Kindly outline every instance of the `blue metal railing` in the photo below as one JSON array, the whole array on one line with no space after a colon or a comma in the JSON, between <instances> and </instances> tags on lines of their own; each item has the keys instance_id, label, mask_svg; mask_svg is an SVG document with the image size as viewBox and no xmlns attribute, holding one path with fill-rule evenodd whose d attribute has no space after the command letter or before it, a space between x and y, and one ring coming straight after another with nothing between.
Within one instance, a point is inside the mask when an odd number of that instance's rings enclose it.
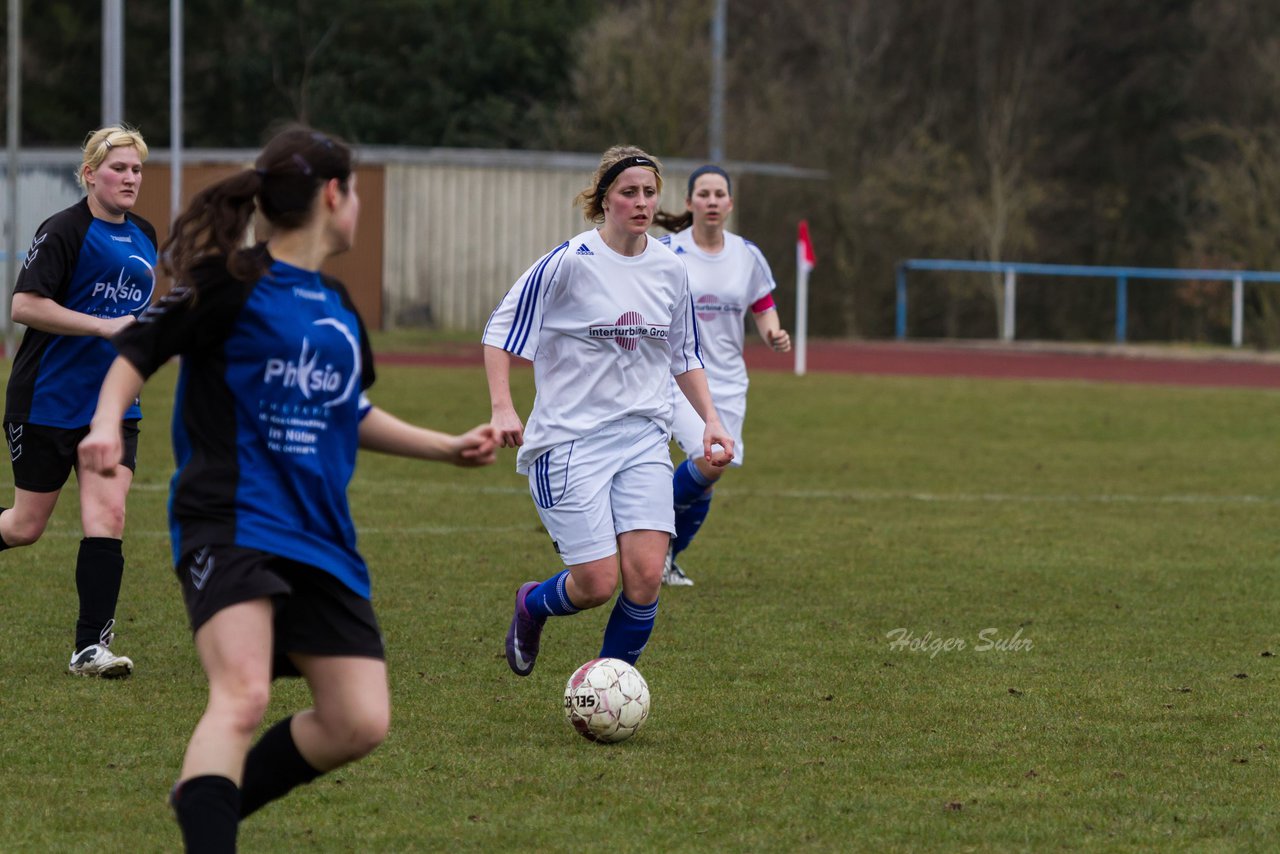
<instances>
[{"instance_id":1,"label":"blue metal railing","mask_svg":"<svg viewBox=\"0 0 1280 854\"><path fill-rule=\"evenodd\" d=\"M907 323L907 271L918 270L994 273L1003 274L1003 315L1000 333L1003 340L1011 341L1015 338L1016 293L1017 275L1036 275L1109 278L1116 280L1116 307L1115 330L1117 343L1125 343L1127 336L1128 282L1132 279L1232 281L1232 346L1241 347L1243 339L1243 287L1245 282L1280 283L1280 272L1262 271L1097 266L933 259L911 259L898 263L895 274L896 284L896 311L895 334L899 340L905 339Z\"/></svg>"}]
</instances>

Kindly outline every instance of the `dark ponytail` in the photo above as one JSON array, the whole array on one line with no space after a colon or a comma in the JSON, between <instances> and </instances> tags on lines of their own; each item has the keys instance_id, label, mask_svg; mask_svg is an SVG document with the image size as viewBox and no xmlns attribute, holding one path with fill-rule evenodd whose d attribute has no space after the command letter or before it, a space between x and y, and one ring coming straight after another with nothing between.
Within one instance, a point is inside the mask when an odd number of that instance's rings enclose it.
<instances>
[{"instance_id":1,"label":"dark ponytail","mask_svg":"<svg viewBox=\"0 0 1280 854\"><path fill-rule=\"evenodd\" d=\"M338 139L304 126L292 125L274 134L255 162L255 168L244 170L203 190L194 197L185 212L178 217L161 251L163 269L178 282L185 282L194 265L210 256L225 256L228 271L239 281L251 281L264 274L267 255L243 248L255 208L274 230L287 231L302 227L309 219L317 192L328 180L337 179L345 193L353 167L351 149Z\"/></svg>"},{"instance_id":2,"label":"dark ponytail","mask_svg":"<svg viewBox=\"0 0 1280 854\"><path fill-rule=\"evenodd\" d=\"M177 283L186 281L193 266L207 256L220 255L228 258L228 268L236 278L247 279L250 270L237 270L233 262L243 244L245 234L255 208L255 198L262 185L263 177L250 168L206 188L195 195L185 211L176 219L170 234L161 249L162 267Z\"/></svg>"},{"instance_id":3,"label":"dark ponytail","mask_svg":"<svg viewBox=\"0 0 1280 854\"><path fill-rule=\"evenodd\" d=\"M693 220L693 215L691 211L686 211L681 214L672 214L662 210L658 210L654 216L654 223L670 232L679 232L691 227Z\"/></svg>"}]
</instances>

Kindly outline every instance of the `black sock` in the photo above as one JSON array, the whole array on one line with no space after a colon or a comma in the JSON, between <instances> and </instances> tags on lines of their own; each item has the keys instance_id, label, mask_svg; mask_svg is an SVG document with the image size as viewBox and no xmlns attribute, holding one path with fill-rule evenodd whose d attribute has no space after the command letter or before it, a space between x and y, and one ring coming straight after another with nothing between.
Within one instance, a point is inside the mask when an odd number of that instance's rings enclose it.
<instances>
[{"instance_id":1,"label":"black sock","mask_svg":"<svg viewBox=\"0 0 1280 854\"><path fill-rule=\"evenodd\" d=\"M191 778L176 785L170 795L170 801L180 827L188 854L225 854L236 850L240 793L232 781L224 776L205 775Z\"/></svg>"},{"instance_id":2,"label":"black sock","mask_svg":"<svg viewBox=\"0 0 1280 854\"><path fill-rule=\"evenodd\" d=\"M80 609L75 631L77 651L99 642L102 632L113 618L121 585L124 563L121 539L92 537L81 539L76 567L76 581Z\"/></svg>"},{"instance_id":3,"label":"black sock","mask_svg":"<svg viewBox=\"0 0 1280 854\"><path fill-rule=\"evenodd\" d=\"M248 753L243 777L240 816L244 819L268 803L283 796L296 787L310 782L323 774L308 763L299 752L290 732L292 716L274 724Z\"/></svg>"}]
</instances>

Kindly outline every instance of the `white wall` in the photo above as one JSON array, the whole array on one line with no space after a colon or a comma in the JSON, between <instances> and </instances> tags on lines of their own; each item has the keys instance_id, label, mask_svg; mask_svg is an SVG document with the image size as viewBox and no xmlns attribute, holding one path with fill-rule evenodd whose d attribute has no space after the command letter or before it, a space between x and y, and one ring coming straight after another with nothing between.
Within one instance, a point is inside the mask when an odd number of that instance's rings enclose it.
<instances>
[{"instance_id":1,"label":"white wall","mask_svg":"<svg viewBox=\"0 0 1280 854\"><path fill-rule=\"evenodd\" d=\"M361 161L386 163L386 189L383 298L385 327L427 324L446 329L479 330L507 290L536 260L572 236L593 227L573 204L574 197L587 186L599 162L599 155L544 152L433 149L423 150L370 149L362 152ZM665 164L662 208L675 213L683 211L686 178L697 164Z\"/></svg>"}]
</instances>

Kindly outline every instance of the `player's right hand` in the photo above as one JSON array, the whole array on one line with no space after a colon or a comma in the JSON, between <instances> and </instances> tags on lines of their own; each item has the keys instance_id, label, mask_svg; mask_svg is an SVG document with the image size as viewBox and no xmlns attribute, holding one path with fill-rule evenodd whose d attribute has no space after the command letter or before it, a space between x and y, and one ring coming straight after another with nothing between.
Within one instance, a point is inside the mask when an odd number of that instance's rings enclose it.
<instances>
[{"instance_id":1,"label":"player's right hand","mask_svg":"<svg viewBox=\"0 0 1280 854\"><path fill-rule=\"evenodd\" d=\"M498 434L501 447L520 447L523 443L523 425L518 415L511 409L499 409L495 408L492 413L491 426Z\"/></svg>"},{"instance_id":2,"label":"player's right hand","mask_svg":"<svg viewBox=\"0 0 1280 854\"><path fill-rule=\"evenodd\" d=\"M465 467L476 467L490 464L495 461L498 442L497 434L491 425L485 424L476 427L458 437L458 447L453 461L457 465Z\"/></svg>"},{"instance_id":3,"label":"player's right hand","mask_svg":"<svg viewBox=\"0 0 1280 854\"><path fill-rule=\"evenodd\" d=\"M93 426L78 447L79 462L82 468L110 478L115 475L119 464L123 456L123 441L119 424L105 427Z\"/></svg>"},{"instance_id":4,"label":"player's right hand","mask_svg":"<svg viewBox=\"0 0 1280 854\"><path fill-rule=\"evenodd\" d=\"M138 320L132 315L127 314L115 318L103 319L103 326L101 337L109 339L135 324Z\"/></svg>"}]
</instances>

